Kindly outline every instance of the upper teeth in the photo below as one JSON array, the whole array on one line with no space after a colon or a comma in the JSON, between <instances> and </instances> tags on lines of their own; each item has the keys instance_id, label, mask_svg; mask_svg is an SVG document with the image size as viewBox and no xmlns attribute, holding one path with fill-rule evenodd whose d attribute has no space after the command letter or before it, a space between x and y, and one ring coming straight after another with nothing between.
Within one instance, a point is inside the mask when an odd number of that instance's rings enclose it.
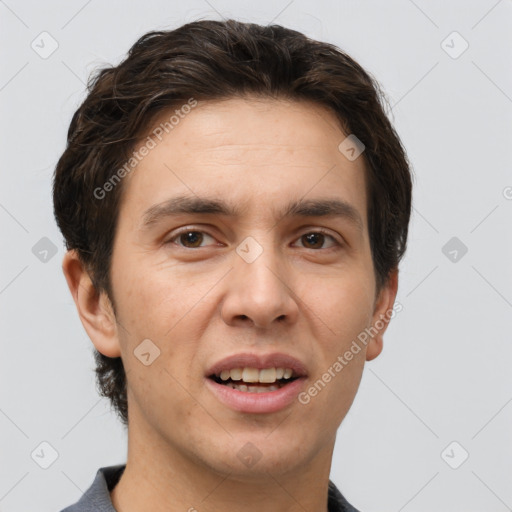
<instances>
[{"instance_id":1,"label":"upper teeth","mask_svg":"<svg viewBox=\"0 0 512 512\"><path fill-rule=\"evenodd\" d=\"M229 370L223 370L220 374L221 380L225 381L231 378L231 379L236 381L241 380L245 382L249 382L272 383L279 379L289 379L292 375L293 371L289 368L269 368L261 369L246 367L244 368L237 368Z\"/></svg>"}]
</instances>

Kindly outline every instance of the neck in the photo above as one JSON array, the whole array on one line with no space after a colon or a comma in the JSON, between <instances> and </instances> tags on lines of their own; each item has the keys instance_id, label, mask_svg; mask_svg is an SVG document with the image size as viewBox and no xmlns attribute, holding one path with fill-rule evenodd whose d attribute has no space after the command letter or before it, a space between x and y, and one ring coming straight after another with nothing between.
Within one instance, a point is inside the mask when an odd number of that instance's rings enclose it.
<instances>
[{"instance_id":1,"label":"neck","mask_svg":"<svg viewBox=\"0 0 512 512\"><path fill-rule=\"evenodd\" d=\"M305 510L317 512L327 512L328 485L334 440L326 445L308 461L301 460L299 464L290 470L277 469L256 464L250 472L243 474L235 470L222 472L201 460L195 460L191 455L165 441L145 436L143 431L130 425L128 437L128 454L126 467L120 480L111 493L112 502L117 512L139 512L146 509L155 512L211 512L239 508L241 503L245 512L301 512Z\"/></svg>"}]
</instances>

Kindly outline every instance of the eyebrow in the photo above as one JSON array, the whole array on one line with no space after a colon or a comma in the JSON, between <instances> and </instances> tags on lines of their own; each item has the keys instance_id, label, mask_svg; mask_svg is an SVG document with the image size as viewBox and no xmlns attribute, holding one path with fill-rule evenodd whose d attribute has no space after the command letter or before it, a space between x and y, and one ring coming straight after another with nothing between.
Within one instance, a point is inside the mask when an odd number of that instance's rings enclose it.
<instances>
[{"instance_id":1,"label":"eyebrow","mask_svg":"<svg viewBox=\"0 0 512 512\"><path fill-rule=\"evenodd\" d=\"M178 196L152 206L145 211L142 217L141 230L146 230L166 218L179 215L188 214L220 215L234 218L242 216L246 209L239 206L232 205L222 200L192 196ZM308 200L301 199L290 202L280 213L273 210L276 218L303 217L337 217L346 219L361 231L363 230L363 221L357 209L349 203L340 199L320 198Z\"/></svg>"}]
</instances>

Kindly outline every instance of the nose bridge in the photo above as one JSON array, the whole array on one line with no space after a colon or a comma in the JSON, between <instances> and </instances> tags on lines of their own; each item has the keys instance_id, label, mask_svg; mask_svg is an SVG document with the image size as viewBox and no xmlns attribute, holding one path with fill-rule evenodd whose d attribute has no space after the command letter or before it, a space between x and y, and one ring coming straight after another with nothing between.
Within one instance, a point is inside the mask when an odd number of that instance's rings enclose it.
<instances>
[{"instance_id":1,"label":"nose bridge","mask_svg":"<svg viewBox=\"0 0 512 512\"><path fill-rule=\"evenodd\" d=\"M235 270L239 269L242 279L246 279L247 283L253 288L256 294L261 294L264 296L273 293L281 292L283 278L279 276L281 265L279 259L279 252L276 248L273 240L272 231L247 237L236 247L237 258L235 258Z\"/></svg>"},{"instance_id":2,"label":"nose bridge","mask_svg":"<svg viewBox=\"0 0 512 512\"><path fill-rule=\"evenodd\" d=\"M289 276L284 273L279 250L274 246L272 233L267 233L263 235L248 236L237 247L235 251L229 291L224 304L223 312L226 322L232 322L241 318L249 318L258 326L269 326L272 321L282 318L292 320L296 318L297 307L288 283Z\"/></svg>"}]
</instances>

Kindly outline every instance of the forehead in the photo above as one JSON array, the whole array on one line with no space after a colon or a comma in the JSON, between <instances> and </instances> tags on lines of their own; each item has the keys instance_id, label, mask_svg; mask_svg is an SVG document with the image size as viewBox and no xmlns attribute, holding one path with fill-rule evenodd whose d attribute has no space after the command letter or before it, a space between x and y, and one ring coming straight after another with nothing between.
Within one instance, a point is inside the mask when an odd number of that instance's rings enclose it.
<instances>
[{"instance_id":1,"label":"forehead","mask_svg":"<svg viewBox=\"0 0 512 512\"><path fill-rule=\"evenodd\" d=\"M311 151L312 147L323 148L332 148L333 143L337 147L337 141L342 133L339 122L332 111L323 105L304 100L277 99L249 96L244 98L229 98L220 100L202 101L192 110L178 121L180 126L176 125L172 130L176 141L186 142L187 146L196 149L206 149L210 146L216 149L223 145L227 146L224 150L229 151L229 144L245 145L247 150L263 149L267 147L275 151L280 148L297 151L302 148ZM169 112L164 111L153 124L157 125L169 119ZM194 131L195 137L190 137L190 130ZM188 129L182 129L186 123Z\"/></svg>"},{"instance_id":2,"label":"forehead","mask_svg":"<svg viewBox=\"0 0 512 512\"><path fill-rule=\"evenodd\" d=\"M126 178L122 209L129 209L132 217L141 217L148 207L176 196L191 195L227 197L246 205L257 197L260 203L305 198L308 194L339 197L354 204L366 224L365 162L363 156L351 162L339 151L338 146L346 138L334 113L324 106L311 102L249 97L200 102L186 113L178 107L163 112L157 117L148 133L150 137L159 126L163 132L159 138L152 137L156 143ZM137 148L142 147L148 139L143 139Z\"/></svg>"}]
</instances>

